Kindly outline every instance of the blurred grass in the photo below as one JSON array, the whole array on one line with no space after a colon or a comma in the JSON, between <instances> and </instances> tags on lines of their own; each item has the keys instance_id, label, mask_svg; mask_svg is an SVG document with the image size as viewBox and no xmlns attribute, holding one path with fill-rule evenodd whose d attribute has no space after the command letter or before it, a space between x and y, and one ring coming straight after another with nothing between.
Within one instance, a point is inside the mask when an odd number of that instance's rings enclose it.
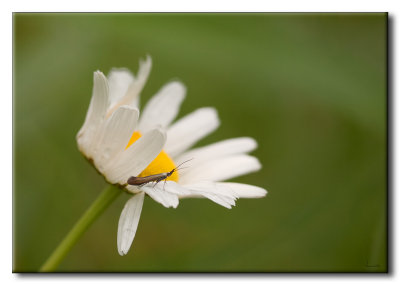
<instances>
[{"instance_id":1,"label":"blurred grass","mask_svg":"<svg viewBox=\"0 0 400 285\"><path fill-rule=\"evenodd\" d=\"M383 13L355 14L31 14L16 13L14 17L14 242L13 271L36 271L75 222L99 193L105 182L77 151L75 136L84 120L91 94L93 72L98 69L106 73L113 67L127 67L136 73L139 59L149 53L153 59L153 69L142 95L142 102L146 102L163 84L173 79L183 80L189 90L180 113L180 117L202 106L214 106L218 109L222 124L218 131L201 141L201 145L232 137L251 136L258 141L259 147L254 153L264 165L262 171L233 180L256 185L269 189L266 199L239 200L235 208L228 210L207 200L183 200L176 210L166 209L147 197L131 252L123 258L118 255L116 247L117 220L128 195L122 195L85 235L60 266L59 271L240 271L295 272L310 271L383 272L387 270L386 95L386 43L387 15Z\"/></svg>"}]
</instances>

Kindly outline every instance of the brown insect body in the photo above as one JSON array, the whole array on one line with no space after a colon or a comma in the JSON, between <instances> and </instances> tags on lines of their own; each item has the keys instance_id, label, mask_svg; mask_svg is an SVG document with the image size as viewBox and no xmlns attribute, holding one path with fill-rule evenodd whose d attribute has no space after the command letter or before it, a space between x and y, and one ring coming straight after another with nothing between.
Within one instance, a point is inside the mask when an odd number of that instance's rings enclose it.
<instances>
[{"instance_id":1,"label":"brown insect body","mask_svg":"<svg viewBox=\"0 0 400 285\"><path fill-rule=\"evenodd\" d=\"M146 184L151 182L155 182L154 186L158 183L163 180L165 180L169 177L182 165L187 162L191 160L190 158L189 160L185 161L175 168L168 172L156 174L143 177L139 177L131 176L127 181L128 185L142 186Z\"/></svg>"},{"instance_id":2,"label":"brown insect body","mask_svg":"<svg viewBox=\"0 0 400 285\"><path fill-rule=\"evenodd\" d=\"M132 176L128 179L127 183L130 185L142 186L143 185L151 182L155 182L157 183L163 180L165 180L170 176L172 175L175 170L174 168L171 172L156 174L143 177L138 177Z\"/></svg>"}]
</instances>

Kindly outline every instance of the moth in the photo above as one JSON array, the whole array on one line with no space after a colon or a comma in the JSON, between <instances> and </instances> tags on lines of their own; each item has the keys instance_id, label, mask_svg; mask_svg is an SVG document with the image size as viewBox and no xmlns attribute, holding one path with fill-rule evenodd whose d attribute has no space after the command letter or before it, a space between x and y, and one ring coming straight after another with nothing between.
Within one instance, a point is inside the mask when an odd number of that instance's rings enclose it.
<instances>
[{"instance_id":1,"label":"moth","mask_svg":"<svg viewBox=\"0 0 400 285\"><path fill-rule=\"evenodd\" d=\"M166 179L171 176L174 172L178 170L180 166L181 166L185 163L193 159L193 158L183 162L169 172L166 172L147 176L141 177L131 176L127 181L128 185L142 186L151 182L155 182L156 183L152 186L154 187L158 183L164 179L166 183Z\"/></svg>"}]
</instances>

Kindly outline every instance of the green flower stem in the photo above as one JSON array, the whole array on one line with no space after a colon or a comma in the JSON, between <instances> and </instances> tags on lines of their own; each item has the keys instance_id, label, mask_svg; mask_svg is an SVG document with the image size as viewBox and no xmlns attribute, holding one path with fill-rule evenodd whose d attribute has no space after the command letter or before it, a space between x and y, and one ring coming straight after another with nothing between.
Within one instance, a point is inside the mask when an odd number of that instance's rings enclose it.
<instances>
[{"instance_id":1,"label":"green flower stem","mask_svg":"<svg viewBox=\"0 0 400 285\"><path fill-rule=\"evenodd\" d=\"M122 191L117 187L112 185L108 185L103 191L73 227L67 235L43 265L40 269L40 272L51 272L55 271L58 266L67 254L83 234L89 227L118 196Z\"/></svg>"}]
</instances>

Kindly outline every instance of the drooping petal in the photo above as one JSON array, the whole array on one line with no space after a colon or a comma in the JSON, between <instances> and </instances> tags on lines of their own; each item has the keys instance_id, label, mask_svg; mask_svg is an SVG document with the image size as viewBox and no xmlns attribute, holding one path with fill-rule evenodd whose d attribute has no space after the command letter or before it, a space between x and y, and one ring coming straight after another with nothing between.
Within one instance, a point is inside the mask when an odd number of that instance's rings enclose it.
<instances>
[{"instance_id":1,"label":"drooping petal","mask_svg":"<svg viewBox=\"0 0 400 285\"><path fill-rule=\"evenodd\" d=\"M217 185L226 189L230 189L231 193L232 193L239 198L259 198L263 197L267 194L266 190L262 188L257 186L240 183L226 182L216 182Z\"/></svg>"},{"instance_id":2,"label":"drooping petal","mask_svg":"<svg viewBox=\"0 0 400 285\"><path fill-rule=\"evenodd\" d=\"M209 134L213 131L218 127L220 122L218 118L217 111L213 108L201 108L180 119L169 128L167 133L168 135L168 139L165 148L166 152L172 157L176 157L193 145L198 141Z\"/></svg>"},{"instance_id":3,"label":"drooping petal","mask_svg":"<svg viewBox=\"0 0 400 285\"><path fill-rule=\"evenodd\" d=\"M231 197L227 197L222 195L218 195L214 193L210 193L206 191L197 191L199 194L208 199L220 205L229 209L231 209L233 205L234 207L235 205L235 199Z\"/></svg>"},{"instance_id":4,"label":"drooping petal","mask_svg":"<svg viewBox=\"0 0 400 285\"><path fill-rule=\"evenodd\" d=\"M120 255L126 255L130 248L133 240L135 236L139 221L145 196L143 192L142 192L135 195L127 201L122 211L119 221L118 226L117 243L118 251Z\"/></svg>"},{"instance_id":5,"label":"drooping petal","mask_svg":"<svg viewBox=\"0 0 400 285\"><path fill-rule=\"evenodd\" d=\"M87 156L90 157L91 153L90 147L89 147L97 133L97 132L102 131L100 127L104 120L108 105L109 101L109 93L107 80L103 73L97 70L94 74L94 81L93 92L89 107L86 116L85 121L77 136L78 146L81 151Z\"/></svg>"},{"instance_id":6,"label":"drooping petal","mask_svg":"<svg viewBox=\"0 0 400 285\"><path fill-rule=\"evenodd\" d=\"M116 110L106 122L105 125L104 130L96 141L94 160L96 166L100 172L103 172L107 166L112 163L114 158L118 157L120 153L124 150L129 140L137 125L137 121L139 116L139 112L137 109L130 106L122 106Z\"/></svg>"},{"instance_id":7,"label":"drooping petal","mask_svg":"<svg viewBox=\"0 0 400 285\"><path fill-rule=\"evenodd\" d=\"M201 181L222 181L259 170L262 167L257 158L247 155L234 155L210 161L205 162L195 167L190 167L186 169L186 172L182 173L180 179L180 184L184 185L190 183Z\"/></svg>"},{"instance_id":8,"label":"drooping petal","mask_svg":"<svg viewBox=\"0 0 400 285\"><path fill-rule=\"evenodd\" d=\"M257 147L257 142L253 138L247 137L237 138L229 139L212 144L202 147L190 150L186 152L179 156L176 160L176 164L178 165L188 160L193 160L190 162L190 166L195 166L204 162L217 159L223 157L250 152ZM185 170L181 171L185 173Z\"/></svg>"},{"instance_id":9,"label":"drooping petal","mask_svg":"<svg viewBox=\"0 0 400 285\"><path fill-rule=\"evenodd\" d=\"M127 92L129 87L134 80L134 76L133 75L128 69L124 68L113 68L110 72L107 77L108 79L110 98L110 106L112 106L122 98L124 97Z\"/></svg>"},{"instance_id":10,"label":"drooping petal","mask_svg":"<svg viewBox=\"0 0 400 285\"><path fill-rule=\"evenodd\" d=\"M131 176L136 176L146 168L150 162L154 160L161 151L166 141L166 133L161 129L154 129L146 133L128 148L123 151L115 158L113 163L107 165L104 172L107 180L111 183L118 183L122 185L127 184L127 179Z\"/></svg>"},{"instance_id":11,"label":"drooping petal","mask_svg":"<svg viewBox=\"0 0 400 285\"><path fill-rule=\"evenodd\" d=\"M139 126L139 131L145 132L158 125L164 128L168 127L169 125L175 118L178 113L181 104L185 96L186 90L185 86L179 82L171 82L163 87L146 105L141 115Z\"/></svg>"},{"instance_id":12,"label":"drooping petal","mask_svg":"<svg viewBox=\"0 0 400 285\"><path fill-rule=\"evenodd\" d=\"M160 182L160 183L154 186L152 184L144 185L146 186L142 186L139 188L151 197L151 198L161 204L165 207L169 208L170 207L176 208L178 206L179 202L178 195L173 193L168 192L163 189L163 186L164 182Z\"/></svg>"},{"instance_id":13,"label":"drooping petal","mask_svg":"<svg viewBox=\"0 0 400 285\"><path fill-rule=\"evenodd\" d=\"M223 182L211 182L207 181L205 182L201 182L188 184L183 186L191 193L187 194L179 195L179 198L195 198L202 197L207 198L211 200L216 203L228 208L235 205L235 200L238 198L259 198L264 197L268 192L263 188L251 185L239 183Z\"/></svg>"},{"instance_id":14,"label":"drooping petal","mask_svg":"<svg viewBox=\"0 0 400 285\"><path fill-rule=\"evenodd\" d=\"M201 182L188 184L183 187L188 190L192 193L188 195L181 195L180 198L191 197L203 197L207 198L216 203L220 205L230 209L231 207L235 205L235 200L238 198L235 192L228 188L218 183L212 182L206 181L208 182Z\"/></svg>"}]
</instances>

